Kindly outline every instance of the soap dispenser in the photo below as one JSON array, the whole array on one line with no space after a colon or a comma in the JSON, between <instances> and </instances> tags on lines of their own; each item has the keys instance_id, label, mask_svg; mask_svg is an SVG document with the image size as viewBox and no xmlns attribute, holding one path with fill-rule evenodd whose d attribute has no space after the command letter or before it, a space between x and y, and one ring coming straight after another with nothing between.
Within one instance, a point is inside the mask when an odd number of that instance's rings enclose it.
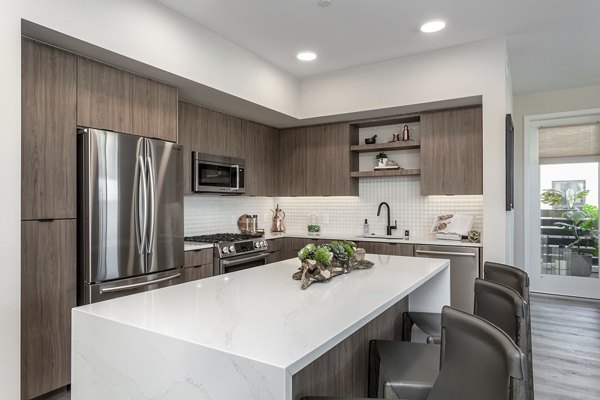
<instances>
[{"instance_id":1,"label":"soap dispenser","mask_svg":"<svg viewBox=\"0 0 600 400\"><path fill-rule=\"evenodd\" d=\"M363 227L363 234L365 237L369 235L369 225L367 219L365 219Z\"/></svg>"}]
</instances>

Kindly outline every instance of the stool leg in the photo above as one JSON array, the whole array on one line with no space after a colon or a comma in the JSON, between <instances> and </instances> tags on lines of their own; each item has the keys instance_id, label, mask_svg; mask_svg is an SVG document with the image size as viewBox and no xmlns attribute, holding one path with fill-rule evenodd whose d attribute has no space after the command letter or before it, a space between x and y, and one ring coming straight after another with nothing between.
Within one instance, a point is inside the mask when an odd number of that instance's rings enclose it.
<instances>
[{"instance_id":1,"label":"stool leg","mask_svg":"<svg viewBox=\"0 0 600 400\"><path fill-rule=\"evenodd\" d=\"M409 312L404 312L402 315L402 341L404 341L411 342L412 330L414 323L411 317L410 316Z\"/></svg>"},{"instance_id":2,"label":"stool leg","mask_svg":"<svg viewBox=\"0 0 600 400\"><path fill-rule=\"evenodd\" d=\"M369 343L369 361L368 384L368 398L378 398L379 382L380 356L377 349L377 345L375 340L371 340Z\"/></svg>"}]
</instances>

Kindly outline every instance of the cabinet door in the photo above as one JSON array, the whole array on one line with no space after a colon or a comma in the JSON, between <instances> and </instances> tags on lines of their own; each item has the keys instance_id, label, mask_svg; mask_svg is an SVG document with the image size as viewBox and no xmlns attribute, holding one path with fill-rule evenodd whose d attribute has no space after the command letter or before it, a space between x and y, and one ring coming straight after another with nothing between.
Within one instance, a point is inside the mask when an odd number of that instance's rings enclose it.
<instances>
[{"instance_id":1,"label":"cabinet door","mask_svg":"<svg viewBox=\"0 0 600 400\"><path fill-rule=\"evenodd\" d=\"M245 158L241 135L241 119L209 109L201 109L197 112L200 120L200 130L197 145L200 152L223 156Z\"/></svg>"},{"instance_id":2,"label":"cabinet door","mask_svg":"<svg viewBox=\"0 0 600 400\"><path fill-rule=\"evenodd\" d=\"M267 259L267 264L278 262L284 259L283 256L283 254L284 252L280 250L277 251L269 252Z\"/></svg>"},{"instance_id":3,"label":"cabinet door","mask_svg":"<svg viewBox=\"0 0 600 400\"><path fill-rule=\"evenodd\" d=\"M136 75L132 75L132 114L133 118L132 132L138 135L160 139L175 142L177 141L177 89Z\"/></svg>"},{"instance_id":4,"label":"cabinet door","mask_svg":"<svg viewBox=\"0 0 600 400\"><path fill-rule=\"evenodd\" d=\"M421 194L426 195L441 195L482 194L483 181L482 174L482 107L469 108L421 114Z\"/></svg>"},{"instance_id":5,"label":"cabinet door","mask_svg":"<svg viewBox=\"0 0 600 400\"><path fill-rule=\"evenodd\" d=\"M307 196L339 196L358 195L358 180L350 178L351 163L358 157L356 153L350 154L350 126L346 124L330 124L310 127L306 128L307 135L306 170L308 183L307 188Z\"/></svg>"},{"instance_id":6,"label":"cabinet door","mask_svg":"<svg viewBox=\"0 0 600 400\"><path fill-rule=\"evenodd\" d=\"M246 120L242 120L242 129L240 137L242 144L243 153L238 156L245 159L246 175L246 195L263 196L276 196L278 192L279 133L276 129L272 128Z\"/></svg>"},{"instance_id":7,"label":"cabinet door","mask_svg":"<svg viewBox=\"0 0 600 400\"><path fill-rule=\"evenodd\" d=\"M183 171L184 195L188 195L193 194L192 187L193 187L192 176L192 152L198 149L196 145L199 132L199 123L198 112L199 108L192 104L185 102L179 102L178 123L178 143L183 146Z\"/></svg>"},{"instance_id":8,"label":"cabinet door","mask_svg":"<svg viewBox=\"0 0 600 400\"><path fill-rule=\"evenodd\" d=\"M50 222L22 221L21 282L21 320L22 396L27 400L59 388L70 383L70 357L71 309L76 306L76 219L56 220Z\"/></svg>"},{"instance_id":9,"label":"cabinet door","mask_svg":"<svg viewBox=\"0 0 600 400\"><path fill-rule=\"evenodd\" d=\"M21 182L21 219L26 220L54 218L75 218L77 213L76 208L76 161L77 157L76 142L76 57L62 51L27 40L22 40L22 118L21 165L22 169Z\"/></svg>"},{"instance_id":10,"label":"cabinet door","mask_svg":"<svg viewBox=\"0 0 600 400\"><path fill-rule=\"evenodd\" d=\"M306 128L293 128L280 131L280 147L279 188L280 196L305 196L307 192L308 178L306 169L307 157L307 141Z\"/></svg>"},{"instance_id":11,"label":"cabinet door","mask_svg":"<svg viewBox=\"0 0 600 400\"><path fill-rule=\"evenodd\" d=\"M394 255L399 256L413 256L413 245L396 243L382 242L373 242L371 248L373 254Z\"/></svg>"},{"instance_id":12,"label":"cabinet door","mask_svg":"<svg viewBox=\"0 0 600 400\"><path fill-rule=\"evenodd\" d=\"M133 133L132 118L132 75L124 71L80 57L78 61L77 86L77 125L126 133Z\"/></svg>"},{"instance_id":13,"label":"cabinet door","mask_svg":"<svg viewBox=\"0 0 600 400\"><path fill-rule=\"evenodd\" d=\"M213 263L191 267L187 267L183 269L183 282L188 282L206 278L213 276Z\"/></svg>"}]
</instances>

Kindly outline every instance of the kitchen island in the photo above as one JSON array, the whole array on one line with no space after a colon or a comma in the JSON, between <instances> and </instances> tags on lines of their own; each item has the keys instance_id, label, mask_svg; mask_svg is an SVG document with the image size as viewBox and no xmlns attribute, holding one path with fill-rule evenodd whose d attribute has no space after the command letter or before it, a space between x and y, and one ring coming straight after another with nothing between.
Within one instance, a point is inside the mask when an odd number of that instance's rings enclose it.
<instances>
[{"instance_id":1,"label":"kitchen island","mask_svg":"<svg viewBox=\"0 0 600 400\"><path fill-rule=\"evenodd\" d=\"M264 266L85 306L73 309L72 356L72 396L73 400L128 399L255 399L294 400L305 394L366 395L368 340L400 338L401 312L407 309L422 311L439 311L450 299L449 262L445 260L392 256L367 255L375 264L373 268L339 276L326 283L316 283L303 292L299 282L290 278L300 264L296 258Z\"/></svg>"}]
</instances>

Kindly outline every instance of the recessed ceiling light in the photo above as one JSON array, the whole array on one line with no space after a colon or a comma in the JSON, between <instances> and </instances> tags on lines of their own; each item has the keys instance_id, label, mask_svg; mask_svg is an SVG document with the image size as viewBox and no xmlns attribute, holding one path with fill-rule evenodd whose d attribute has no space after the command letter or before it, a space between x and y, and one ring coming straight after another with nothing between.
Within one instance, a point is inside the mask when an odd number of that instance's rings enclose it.
<instances>
[{"instance_id":1,"label":"recessed ceiling light","mask_svg":"<svg viewBox=\"0 0 600 400\"><path fill-rule=\"evenodd\" d=\"M322 7L329 7L334 2L331 0L320 0L318 4Z\"/></svg>"},{"instance_id":2,"label":"recessed ceiling light","mask_svg":"<svg viewBox=\"0 0 600 400\"><path fill-rule=\"evenodd\" d=\"M432 20L428 21L421 26L420 30L425 33L430 33L437 32L445 28L446 24L443 20L439 19L435 19L437 20Z\"/></svg>"},{"instance_id":3,"label":"recessed ceiling light","mask_svg":"<svg viewBox=\"0 0 600 400\"><path fill-rule=\"evenodd\" d=\"M315 53L311 51L304 51L297 54L297 58L302 61L312 61L316 59L317 57L316 53Z\"/></svg>"}]
</instances>

